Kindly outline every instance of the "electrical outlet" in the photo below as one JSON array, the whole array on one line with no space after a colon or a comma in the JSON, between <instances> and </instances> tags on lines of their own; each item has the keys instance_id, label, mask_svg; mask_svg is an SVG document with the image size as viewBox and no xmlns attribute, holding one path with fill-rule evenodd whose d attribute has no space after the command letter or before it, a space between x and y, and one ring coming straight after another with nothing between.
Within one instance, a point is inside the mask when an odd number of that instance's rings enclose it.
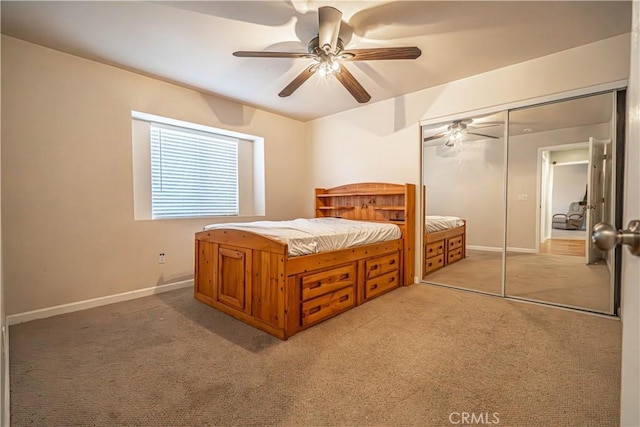
<instances>
[{"instance_id":1,"label":"electrical outlet","mask_svg":"<svg viewBox=\"0 0 640 427\"><path fill-rule=\"evenodd\" d=\"M159 257L158 260L159 264L161 264L165 263L165 253L159 253Z\"/></svg>"}]
</instances>

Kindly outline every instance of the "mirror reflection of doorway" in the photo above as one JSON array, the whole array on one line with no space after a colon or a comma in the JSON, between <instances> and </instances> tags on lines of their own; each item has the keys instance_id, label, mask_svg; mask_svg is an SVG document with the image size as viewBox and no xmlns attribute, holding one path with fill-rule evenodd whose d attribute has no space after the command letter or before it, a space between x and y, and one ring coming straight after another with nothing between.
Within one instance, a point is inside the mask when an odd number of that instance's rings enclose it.
<instances>
[{"instance_id":1,"label":"mirror reflection of doorway","mask_svg":"<svg viewBox=\"0 0 640 427\"><path fill-rule=\"evenodd\" d=\"M588 143L575 143L566 145L550 147L543 147L538 149L540 203L540 238L538 252L542 253L586 257L586 207L589 173L589 154Z\"/></svg>"}]
</instances>

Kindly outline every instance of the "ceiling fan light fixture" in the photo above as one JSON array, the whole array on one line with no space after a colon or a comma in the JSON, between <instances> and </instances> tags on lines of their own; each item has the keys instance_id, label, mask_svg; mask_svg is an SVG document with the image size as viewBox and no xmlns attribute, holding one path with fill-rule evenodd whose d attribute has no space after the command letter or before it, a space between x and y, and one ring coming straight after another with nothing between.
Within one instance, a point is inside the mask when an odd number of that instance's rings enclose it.
<instances>
[{"instance_id":1,"label":"ceiling fan light fixture","mask_svg":"<svg viewBox=\"0 0 640 427\"><path fill-rule=\"evenodd\" d=\"M449 137L455 141L459 141L462 140L463 136L463 130L461 129L455 129L454 131L453 129Z\"/></svg>"},{"instance_id":2,"label":"ceiling fan light fixture","mask_svg":"<svg viewBox=\"0 0 640 427\"><path fill-rule=\"evenodd\" d=\"M318 72L320 76L325 77L331 76L335 73L340 72L340 64L337 58L331 56L327 59L321 60L318 66Z\"/></svg>"},{"instance_id":3,"label":"ceiling fan light fixture","mask_svg":"<svg viewBox=\"0 0 640 427\"><path fill-rule=\"evenodd\" d=\"M435 140L441 140L445 137L444 146L451 147L457 146L465 140L467 135L478 137L493 139L500 139L500 136L476 132L471 120L455 120L448 125L444 131L436 133L436 134L423 137L423 142L427 142ZM486 126L482 126L482 128L486 127L499 126L497 125L490 125Z\"/></svg>"}]
</instances>

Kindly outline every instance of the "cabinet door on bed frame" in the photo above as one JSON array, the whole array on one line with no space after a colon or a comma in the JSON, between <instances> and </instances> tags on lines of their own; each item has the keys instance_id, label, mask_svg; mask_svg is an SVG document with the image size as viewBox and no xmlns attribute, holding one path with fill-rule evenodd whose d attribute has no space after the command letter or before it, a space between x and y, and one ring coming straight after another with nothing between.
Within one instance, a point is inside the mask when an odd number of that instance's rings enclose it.
<instances>
[{"instance_id":1,"label":"cabinet door on bed frame","mask_svg":"<svg viewBox=\"0 0 640 427\"><path fill-rule=\"evenodd\" d=\"M251 303L249 300L251 296L247 290L251 288L250 284L251 276L250 268L251 264L251 249L232 247L225 247L221 245L219 250L218 261L218 278L217 282L218 288L218 301L238 310L248 312L250 311Z\"/></svg>"}]
</instances>

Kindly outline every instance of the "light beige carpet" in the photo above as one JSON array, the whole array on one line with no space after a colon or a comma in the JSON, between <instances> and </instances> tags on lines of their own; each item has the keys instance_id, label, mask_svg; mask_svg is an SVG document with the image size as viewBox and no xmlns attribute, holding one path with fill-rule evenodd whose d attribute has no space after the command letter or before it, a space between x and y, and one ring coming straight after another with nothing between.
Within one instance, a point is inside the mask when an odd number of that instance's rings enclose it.
<instances>
[{"instance_id":1,"label":"light beige carpet","mask_svg":"<svg viewBox=\"0 0 640 427\"><path fill-rule=\"evenodd\" d=\"M582 257L546 254L525 254L511 253L507 255L506 282L506 291L508 295L534 300L544 301L588 309L601 312L608 312L611 292L609 275L609 271L604 261L600 264L587 265Z\"/></svg>"},{"instance_id":2,"label":"light beige carpet","mask_svg":"<svg viewBox=\"0 0 640 427\"><path fill-rule=\"evenodd\" d=\"M415 285L392 292L282 342L194 300L191 288L17 325L10 327L11 397L11 421L16 426L450 426L450 413L498 414L499 426L618 426L620 378L620 323L616 320L427 285Z\"/></svg>"},{"instance_id":3,"label":"light beige carpet","mask_svg":"<svg viewBox=\"0 0 640 427\"><path fill-rule=\"evenodd\" d=\"M455 286L468 289L496 294L502 294L502 253L474 250L466 250L466 258L461 260L428 274L425 278L426 281L441 284Z\"/></svg>"},{"instance_id":4,"label":"light beige carpet","mask_svg":"<svg viewBox=\"0 0 640 427\"><path fill-rule=\"evenodd\" d=\"M609 283L609 271L604 263L596 265L585 265L583 257L547 254L508 253L506 263L506 295L528 299L582 308L600 312L609 312L610 290ZM502 266L502 254L498 252L468 250L466 258L427 275L425 281L496 294L501 294Z\"/></svg>"}]
</instances>

